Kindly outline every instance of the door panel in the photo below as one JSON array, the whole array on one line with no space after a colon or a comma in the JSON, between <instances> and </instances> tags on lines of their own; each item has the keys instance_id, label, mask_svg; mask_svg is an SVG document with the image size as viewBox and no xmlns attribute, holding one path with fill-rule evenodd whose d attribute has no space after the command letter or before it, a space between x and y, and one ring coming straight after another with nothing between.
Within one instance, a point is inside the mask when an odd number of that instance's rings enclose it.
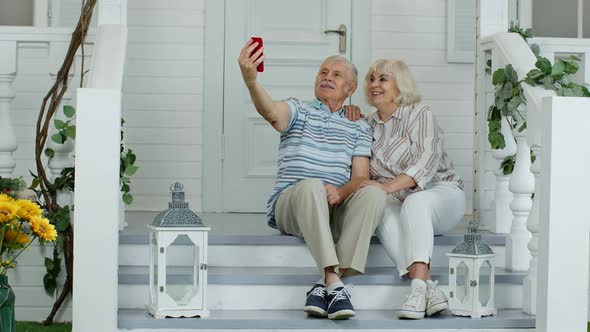
<instances>
[{"instance_id":1,"label":"door panel","mask_svg":"<svg viewBox=\"0 0 590 332\"><path fill-rule=\"evenodd\" d=\"M332 33L325 34L323 30L334 30L344 23L350 32L351 14L351 0L226 0L226 10L224 92L224 135L223 188L224 210L232 212L266 212L266 202L275 180L278 151L279 135L255 110L241 76L237 60L241 49L250 36L259 36L264 39L265 55L265 71L257 77L275 101L291 97L295 97L308 100L314 97L313 85L318 68L324 58L339 53L339 35ZM350 52L348 48L343 55L350 58ZM346 36L346 44L350 46L350 36Z\"/></svg>"}]
</instances>

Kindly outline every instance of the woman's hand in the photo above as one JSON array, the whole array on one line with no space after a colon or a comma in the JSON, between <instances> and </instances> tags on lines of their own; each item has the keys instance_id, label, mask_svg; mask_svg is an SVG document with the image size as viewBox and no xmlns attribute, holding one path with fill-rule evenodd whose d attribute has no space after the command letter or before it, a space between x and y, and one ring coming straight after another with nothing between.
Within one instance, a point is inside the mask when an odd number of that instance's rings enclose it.
<instances>
[{"instance_id":1,"label":"woman's hand","mask_svg":"<svg viewBox=\"0 0 590 332\"><path fill-rule=\"evenodd\" d=\"M345 107L344 105L345 114L346 118L347 118L351 121L355 122L362 118L364 118L364 116L361 112L360 108L358 106L354 105L346 105Z\"/></svg>"},{"instance_id":2,"label":"woman's hand","mask_svg":"<svg viewBox=\"0 0 590 332\"><path fill-rule=\"evenodd\" d=\"M381 189L387 193L389 193L387 188L384 184L371 180L365 180L363 181L362 181L357 189L357 191L365 187L370 186L375 186Z\"/></svg>"}]
</instances>

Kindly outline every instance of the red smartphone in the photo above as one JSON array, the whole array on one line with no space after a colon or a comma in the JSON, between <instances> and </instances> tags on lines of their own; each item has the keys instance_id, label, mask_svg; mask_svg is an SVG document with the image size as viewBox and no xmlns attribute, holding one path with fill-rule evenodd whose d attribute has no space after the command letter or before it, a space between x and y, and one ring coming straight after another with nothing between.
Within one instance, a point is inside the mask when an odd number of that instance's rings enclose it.
<instances>
[{"instance_id":1,"label":"red smartphone","mask_svg":"<svg viewBox=\"0 0 590 332\"><path fill-rule=\"evenodd\" d=\"M251 37L251 38L253 42L257 42L258 44L254 50L253 50L252 54L257 52L263 45L263 41L261 37ZM257 72L263 72L264 70L264 62L261 62L257 67Z\"/></svg>"}]
</instances>

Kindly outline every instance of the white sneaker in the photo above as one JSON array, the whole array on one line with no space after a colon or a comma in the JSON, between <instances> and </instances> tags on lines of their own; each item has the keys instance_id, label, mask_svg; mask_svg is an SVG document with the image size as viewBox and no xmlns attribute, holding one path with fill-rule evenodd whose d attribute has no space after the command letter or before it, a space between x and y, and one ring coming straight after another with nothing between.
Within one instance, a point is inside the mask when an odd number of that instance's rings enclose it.
<instances>
[{"instance_id":1,"label":"white sneaker","mask_svg":"<svg viewBox=\"0 0 590 332\"><path fill-rule=\"evenodd\" d=\"M449 307L447 298L443 291L437 288L438 281L427 280L426 305L426 315L431 316L439 313L445 310Z\"/></svg>"},{"instance_id":2,"label":"white sneaker","mask_svg":"<svg viewBox=\"0 0 590 332\"><path fill-rule=\"evenodd\" d=\"M427 290L421 286L417 288L413 288L410 294L406 298L406 302L402 306L398 314L398 318L415 319L420 319L424 318L426 307L426 294Z\"/></svg>"}]
</instances>

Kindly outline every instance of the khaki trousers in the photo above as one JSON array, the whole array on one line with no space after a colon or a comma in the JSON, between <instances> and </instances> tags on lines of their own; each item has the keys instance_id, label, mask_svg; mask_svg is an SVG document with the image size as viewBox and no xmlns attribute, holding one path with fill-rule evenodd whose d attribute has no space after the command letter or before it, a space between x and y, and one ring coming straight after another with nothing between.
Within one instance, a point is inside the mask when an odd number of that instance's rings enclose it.
<instances>
[{"instance_id":1,"label":"khaki trousers","mask_svg":"<svg viewBox=\"0 0 590 332\"><path fill-rule=\"evenodd\" d=\"M364 273L370 240L382 218L386 195L381 189L373 186L366 187L351 195L342 203L333 207L328 206L325 187L322 181L314 179L307 179L301 181L280 195L275 205L275 218L278 228L282 233L303 237L323 276L325 267L334 266L343 269L348 269L347 275L359 273Z\"/></svg>"}]
</instances>

